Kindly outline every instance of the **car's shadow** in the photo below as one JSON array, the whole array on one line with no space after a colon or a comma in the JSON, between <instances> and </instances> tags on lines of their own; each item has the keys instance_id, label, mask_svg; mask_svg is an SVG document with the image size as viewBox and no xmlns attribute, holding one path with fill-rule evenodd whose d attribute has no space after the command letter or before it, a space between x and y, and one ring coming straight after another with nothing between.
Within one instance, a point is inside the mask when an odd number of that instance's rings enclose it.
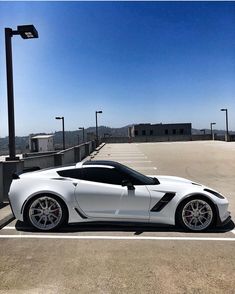
<instances>
[{"instance_id":1,"label":"car's shadow","mask_svg":"<svg viewBox=\"0 0 235 294\"><path fill-rule=\"evenodd\" d=\"M9 205L8 203L0 203L0 209L5 207Z\"/></svg>"},{"instance_id":2,"label":"car's shadow","mask_svg":"<svg viewBox=\"0 0 235 294\"><path fill-rule=\"evenodd\" d=\"M139 235L146 232L178 232L191 233L193 232L186 231L179 227L175 226L164 225L156 224L145 224L127 223L121 222L123 223L99 222L90 223L70 224L50 232L51 233L64 233L87 232L131 232L135 235ZM222 227L210 229L204 233L225 233L230 231L234 229L235 225L232 219L229 223ZM37 230L18 220L15 227L17 231L32 232L38 232ZM197 233L203 233L201 232L194 232Z\"/></svg>"}]
</instances>

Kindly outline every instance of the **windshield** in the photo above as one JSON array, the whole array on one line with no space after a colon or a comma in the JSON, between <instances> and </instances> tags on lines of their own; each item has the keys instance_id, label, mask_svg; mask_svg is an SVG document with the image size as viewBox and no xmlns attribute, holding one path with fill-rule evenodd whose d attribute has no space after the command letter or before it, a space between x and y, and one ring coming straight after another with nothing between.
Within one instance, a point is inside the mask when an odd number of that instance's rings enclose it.
<instances>
[{"instance_id":1,"label":"windshield","mask_svg":"<svg viewBox=\"0 0 235 294\"><path fill-rule=\"evenodd\" d=\"M159 181L155 178L150 177L146 176L141 173L130 168L121 164L120 165L119 167L121 171L129 175L134 181L133 185L154 185L159 184Z\"/></svg>"}]
</instances>

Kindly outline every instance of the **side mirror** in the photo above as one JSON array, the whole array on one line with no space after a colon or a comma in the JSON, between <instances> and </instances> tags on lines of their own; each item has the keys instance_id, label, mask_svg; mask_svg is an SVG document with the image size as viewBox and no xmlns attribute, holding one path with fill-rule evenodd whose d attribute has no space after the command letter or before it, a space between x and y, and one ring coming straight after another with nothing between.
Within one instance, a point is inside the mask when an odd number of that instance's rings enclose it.
<instances>
[{"instance_id":1,"label":"side mirror","mask_svg":"<svg viewBox=\"0 0 235 294\"><path fill-rule=\"evenodd\" d=\"M122 183L123 188L125 185L128 189L129 190L135 190L135 188L132 183L128 180L123 180Z\"/></svg>"}]
</instances>

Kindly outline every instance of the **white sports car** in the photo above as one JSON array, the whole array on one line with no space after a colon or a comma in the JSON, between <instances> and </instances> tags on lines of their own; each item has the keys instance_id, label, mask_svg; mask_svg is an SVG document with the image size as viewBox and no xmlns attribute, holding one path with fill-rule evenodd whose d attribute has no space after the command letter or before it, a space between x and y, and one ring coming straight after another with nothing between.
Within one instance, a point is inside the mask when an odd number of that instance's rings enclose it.
<instances>
[{"instance_id":1,"label":"white sports car","mask_svg":"<svg viewBox=\"0 0 235 294\"><path fill-rule=\"evenodd\" d=\"M37 229L45 231L53 230L66 223L92 222L96 221L158 223L172 225L178 224L187 230L196 231L202 231L214 226L223 225L230 220L230 214L227 210L229 201L219 193L207 187L183 178L168 176L146 176L119 163L111 161L85 161L70 166L40 170L19 174L14 174L9 193L9 200L16 219L27 222Z\"/></svg>"}]
</instances>

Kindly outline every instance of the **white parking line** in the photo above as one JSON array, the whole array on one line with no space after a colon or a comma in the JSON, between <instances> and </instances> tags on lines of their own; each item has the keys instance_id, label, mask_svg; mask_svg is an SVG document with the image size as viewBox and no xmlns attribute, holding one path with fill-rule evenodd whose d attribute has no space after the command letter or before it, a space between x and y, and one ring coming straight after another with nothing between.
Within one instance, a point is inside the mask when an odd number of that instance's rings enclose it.
<instances>
[{"instance_id":1,"label":"white parking line","mask_svg":"<svg viewBox=\"0 0 235 294\"><path fill-rule=\"evenodd\" d=\"M0 238L5 239L25 239L29 238L30 239L69 239L98 240L147 240L162 241L166 240L173 241L230 241L234 242L235 238L219 238L213 237L215 238L203 237L164 237L142 236L133 236L135 237L127 236L80 236L50 235L44 235L37 234L33 235L0 235Z\"/></svg>"},{"instance_id":2,"label":"white parking line","mask_svg":"<svg viewBox=\"0 0 235 294\"><path fill-rule=\"evenodd\" d=\"M231 233L235 234L235 229L234 229L230 231L233 232Z\"/></svg>"},{"instance_id":3,"label":"white parking line","mask_svg":"<svg viewBox=\"0 0 235 294\"><path fill-rule=\"evenodd\" d=\"M111 155L107 154L103 154L99 156L106 157L111 157L109 158L114 157L123 157L121 156L126 157L142 157L147 155L141 154L135 154L131 153L129 154L109 154Z\"/></svg>"},{"instance_id":4,"label":"white parking line","mask_svg":"<svg viewBox=\"0 0 235 294\"><path fill-rule=\"evenodd\" d=\"M130 166L134 169L143 170L157 170L157 168L155 167L150 167L136 166L132 166L132 165Z\"/></svg>"},{"instance_id":5,"label":"white parking line","mask_svg":"<svg viewBox=\"0 0 235 294\"><path fill-rule=\"evenodd\" d=\"M121 162L130 163L150 163L153 161L147 160L124 160Z\"/></svg>"},{"instance_id":6,"label":"white parking line","mask_svg":"<svg viewBox=\"0 0 235 294\"><path fill-rule=\"evenodd\" d=\"M1 229L3 230L13 230L17 228L13 226L12 226L6 226Z\"/></svg>"},{"instance_id":7,"label":"white parking line","mask_svg":"<svg viewBox=\"0 0 235 294\"><path fill-rule=\"evenodd\" d=\"M134 152L114 152L108 153L110 152L104 153L101 154L108 156L106 155L111 156L115 155L113 156L118 155L144 155L144 153L140 152L136 152L132 151Z\"/></svg>"},{"instance_id":8,"label":"white parking line","mask_svg":"<svg viewBox=\"0 0 235 294\"><path fill-rule=\"evenodd\" d=\"M144 155L135 155L131 154L133 155L109 155L111 156L107 155L102 155L94 157L96 158L112 158L110 159L117 158L140 158L138 159L144 158L148 158Z\"/></svg>"}]
</instances>

